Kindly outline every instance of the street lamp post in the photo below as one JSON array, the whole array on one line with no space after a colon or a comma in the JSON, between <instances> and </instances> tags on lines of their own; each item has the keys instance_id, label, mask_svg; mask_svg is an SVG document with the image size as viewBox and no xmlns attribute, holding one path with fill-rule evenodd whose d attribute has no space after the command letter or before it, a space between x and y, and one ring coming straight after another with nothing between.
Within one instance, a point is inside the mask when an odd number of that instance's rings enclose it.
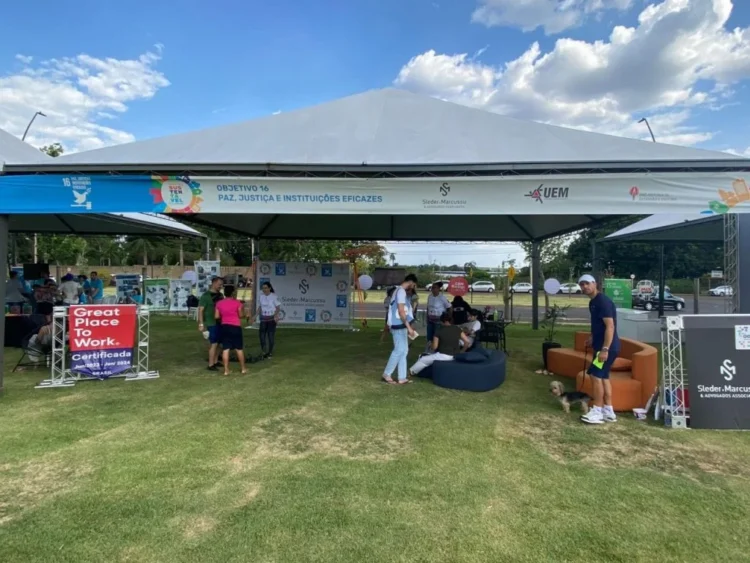
<instances>
[{"instance_id":1,"label":"street lamp post","mask_svg":"<svg viewBox=\"0 0 750 563\"><path fill-rule=\"evenodd\" d=\"M48 117L42 112L37 110L29 122L26 128L21 140L24 141L29 131L37 116ZM37 262L38 252L38 240L37 235L38 234L34 233L33 238L33 259L35 264Z\"/></svg>"},{"instance_id":2,"label":"street lamp post","mask_svg":"<svg viewBox=\"0 0 750 563\"><path fill-rule=\"evenodd\" d=\"M24 133L22 137L22 141L25 141L25 139L29 131L31 126L34 122L37 116L48 117L43 112L39 111L37 111L31 119L26 128Z\"/></svg>"},{"instance_id":3,"label":"street lamp post","mask_svg":"<svg viewBox=\"0 0 750 563\"><path fill-rule=\"evenodd\" d=\"M645 123L648 129L651 136L653 142L656 143L656 140L654 134L648 121L647 118L641 118L638 123Z\"/></svg>"}]
</instances>

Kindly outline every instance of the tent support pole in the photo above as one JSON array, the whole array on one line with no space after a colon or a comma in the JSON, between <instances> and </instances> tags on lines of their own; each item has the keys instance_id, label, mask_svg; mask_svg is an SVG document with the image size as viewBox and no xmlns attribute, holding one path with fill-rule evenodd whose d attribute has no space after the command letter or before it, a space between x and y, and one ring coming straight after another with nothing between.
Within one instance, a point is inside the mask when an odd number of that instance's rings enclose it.
<instances>
[{"instance_id":1,"label":"tent support pole","mask_svg":"<svg viewBox=\"0 0 750 563\"><path fill-rule=\"evenodd\" d=\"M750 314L750 214L739 213L737 223L737 281L735 290L737 294L735 301L737 304L737 313L742 314Z\"/></svg>"},{"instance_id":2,"label":"tent support pole","mask_svg":"<svg viewBox=\"0 0 750 563\"><path fill-rule=\"evenodd\" d=\"M541 264L540 255L540 242L534 240L532 243L531 269L532 297L532 330L539 330L539 299L538 290L540 283Z\"/></svg>"},{"instance_id":3,"label":"tent support pole","mask_svg":"<svg viewBox=\"0 0 750 563\"><path fill-rule=\"evenodd\" d=\"M599 259L597 251L597 242L595 239L592 243L592 261L591 266L592 274L601 289L603 286L603 281L599 267Z\"/></svg>"},{"instance_id":4,"label":"tent support pole","mask_svg":"<svg viewBox=\"0 0 750 563\"><path fill-rule=\"evenodd\" d=\"M9 220L9 215L0 215L0 258L0 296L0 303L5 304L6 292L6 281L9 273L8 266ZM4 319L0 326L0 340L3 345L0 349L0 396L4 391L4 354L5 332L5 324Z\"/></svg>"},{"instance_id":5,"label":"tent support pole","mask_svg":"<svg viewBox=\"0 0 750 563\"><path fill-rule=\"evenodd\" d=\"M666 278L665 263L665 245L661 244L659 248L659 293L658 297L659 301L658 308L658 315L660 319L664 316L664 302Z\"/></svg>"}]
</instances>

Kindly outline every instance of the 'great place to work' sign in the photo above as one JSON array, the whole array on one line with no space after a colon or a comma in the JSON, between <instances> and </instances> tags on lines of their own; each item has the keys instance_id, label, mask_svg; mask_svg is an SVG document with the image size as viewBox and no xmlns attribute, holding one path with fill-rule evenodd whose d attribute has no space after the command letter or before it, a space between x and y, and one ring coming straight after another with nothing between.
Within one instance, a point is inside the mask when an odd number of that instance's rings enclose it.
<instances>
[{"instance_id":1,"label":"'great place to work' sign","mask_svg":"<svg viewBox=\"0 0 750 563\"><path fill-rule=\"evenodd\" d=\"M69 307L68 331L71 355L71 371L82 374L103 379L123 372L131 368L135 338L137 305L83 305Z\"/></svg>"},{"instance_id":2,"label":"'great place to work' sign","mask_svg":"<svg viewBox=\"0 0 750 563\"><path fill-rule=\"evenodd\" d=\"M690 424L693 429L750 429L750 315L703 315L683 317L686 341L686 353L690 394Z\"/></svg>"}]
</instances>

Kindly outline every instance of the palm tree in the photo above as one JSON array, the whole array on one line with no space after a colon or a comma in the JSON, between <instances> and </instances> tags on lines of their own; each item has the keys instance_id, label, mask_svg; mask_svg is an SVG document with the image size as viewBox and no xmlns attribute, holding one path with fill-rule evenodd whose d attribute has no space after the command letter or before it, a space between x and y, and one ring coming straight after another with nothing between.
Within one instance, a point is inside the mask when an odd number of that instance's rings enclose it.
<instances>
[{"instance_id":1,"label":"palm tree","mask_svg":"<svg viewBox=\"0 0 750 563\"><path fill-rule=\"evenodd\" d=\"M154 246L150 239L138 237L139 238L128 238L127 247L130 255L141 255L143 258L143 267L148 266L149 258L149 254L153 252Z\"/></svg>"}]
</instances>

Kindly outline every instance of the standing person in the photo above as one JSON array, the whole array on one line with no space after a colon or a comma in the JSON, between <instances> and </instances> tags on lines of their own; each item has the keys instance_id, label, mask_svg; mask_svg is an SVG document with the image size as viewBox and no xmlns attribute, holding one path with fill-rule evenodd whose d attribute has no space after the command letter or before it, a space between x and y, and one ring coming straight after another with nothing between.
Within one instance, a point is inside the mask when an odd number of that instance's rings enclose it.
<instances>
[{"instance_id":1,"label":"standing person","mask_svg":"<svg viewBox=\"0 0 750 563\"><path fill-rule=\"evenodd\" d=\"M452 361L455 355L459 353L462 345L465 347L470 347L470 341L460 327L452 324L452 315L448 312L444 312L441 316L441 323L437 328L436 334L431 342L434 353L421 356L410 370L410 375L416 375L436 361Z\"/></svg>"},{"instance_id":2,"label":"standing person","mask_svg":"<svg viewBox=\"0 0 750 563\"><path fill-rule=\"evenodd\" d=\"M242 328L242 320L245 316L244 304L236 299L235 286L228 285L224 289L224 299L218 301L215 305L215 319L220 321L220 329L224 375L229 375L230 349L235 351L239 361L242 375L247 374L245 361Z\"/></svg>"},{"instance_id":3,"label":"standing person","mask_svg":"<svg viewBox=\"0 0 750 563\"><path fill-rule=\"evenodd\" d=\"M416 288L418 281L414 274L409 274L401 285L397 287L391 298L388 315L388 326L392 336L394 347L384 371L382 379L389 384L402 384L411 383L411 380L407 379L407 361L409 337L413 337L417 334L412 327L413 315L407 299L407 290ZM398 383L392 379L392 375L398 368Z\"/></svg>"},{"instance_id":4,"label":"standing person","mask_svg":"<svg viewBox=\"0 0 750 563\"><path fill-rule=\"evenodd\" d=\"M94 304L100 304L103 302L104 294L104 287L103 280L98 277L98 273L94 271L90 273L89 288L89 292L90 302Z\"/></svg>"},{"instance_id":5,"label":"standing person","mask_svg":"<svg viewBox=\"0 0 750 563\"><path fill-rule=\"evenodd\" d=\"M62 296L63 304L67 306L79 304L82 289L79 283L75 279L73 275L69 273L62 278L62 282L59 288Z\"/></svg>"},{"instance_id":6,"label":"standing person","mask_svg":"<svg viewBox=\"0 0 750 563\"><path fill-rule=\"evenodd\" d=\"M580 419L588 424L602 424L606 422L615 422L617 418L612 406L612 390L609 378L611 368L620 351L620 342L617 333L616 307L610 298L599 291L595 278L587 274L581 277L579 281L582 292L590 298L589 308L591 320L591 337L586 345L592 347L594 359L587 372L592 378L594 407ZM603 363L600 368L594 365L596 361Z\"/></svg>"},{"instance_id":7,"label":"standing person","mask_svg":"<svg viewBox=\"0 0 750 563\"><path fill-rule=\"evenodd\" d=\"M85 304L89 303L89 294L90 286L87 275L81 274L78 277L78 282L82 289L82 292L79 298L79 304Z\"/></svg>"},{"instance_id":8,"label":"standing person","mask_svg":"<svg viewBox=\"0 0 750 563\"><path fill-rule=\"evenodd\" d=\"M221 291L223 286L223 279L219 277L215 277L212 281L208 291L203 294L200 298L198 308L198 316L199 330L201 333L208 332L209 349L208 362L208 370L216 371L218 362L218 346L220 339L219 325L216 321L215 308L216 303L222 299Z\"/></svg>"},{"instance_id":9,"label":"standing person","mask_svg":"<svg viewBox=\"0 0 750 563\"><path fill-rule=\"evenodd\" d=\"M441 292L442 286L442 282L437 282L432 285L430 294L427 300L427 322L426 333L427 342L426 349L429 350L432 344L437 328L440 326L442 314L446 312L451 312L451 305L444 293Z\"/></svg>"},{"instance_id":10,"label":"standing person","mask_svg":"<svg viewBox=\"0 0 750 563\"><path fill-rule=\"evenodd\" d=\"M453 324L458 325L465 325L468 321L468 312L470 309L470 307L461 296L456 296L452 303L453 320Z\"/></svg>"},{"instance_id":11,"label":"standing person","mask_svg":"<svg viewBox=\"0 0 750 563\"><path fill-rule=\"evenodd\" d=\"M261 294L259 295L258 306L256 313L260 315L260 328L259 333L260 341L263 357L267 359L272 358L275 345L275 334L281 308L280 302L270 282L264 282L261 287Z\"/></svg>"},{"instance_id":12,"label":"standing person","mask_svg":"<svg viewBox=\"0 0 750 563\"><path fill-rule=\"evenodd\" d=\"M385 337L389 332L388 322L389 314L390 302L392 298L393 294L397 287L398 286L393 286L387 290L385 300L384 298L385 316L385 322L384 327L381 333L380 341L381 345L384 341Z\"/></svg>"},{"instance_id":13,"label":"standing person","mask_svg":"<svg viewBox=\"0 0 750 563\"><path fill-rule=\"evenodd\" d=\"M11 271L7 282L5 302L7 306L14 307L12 306L22 307L26 300L24 296L25 290L24 285L19 278L17 271Z\"/></svg>"}]
</instances>

